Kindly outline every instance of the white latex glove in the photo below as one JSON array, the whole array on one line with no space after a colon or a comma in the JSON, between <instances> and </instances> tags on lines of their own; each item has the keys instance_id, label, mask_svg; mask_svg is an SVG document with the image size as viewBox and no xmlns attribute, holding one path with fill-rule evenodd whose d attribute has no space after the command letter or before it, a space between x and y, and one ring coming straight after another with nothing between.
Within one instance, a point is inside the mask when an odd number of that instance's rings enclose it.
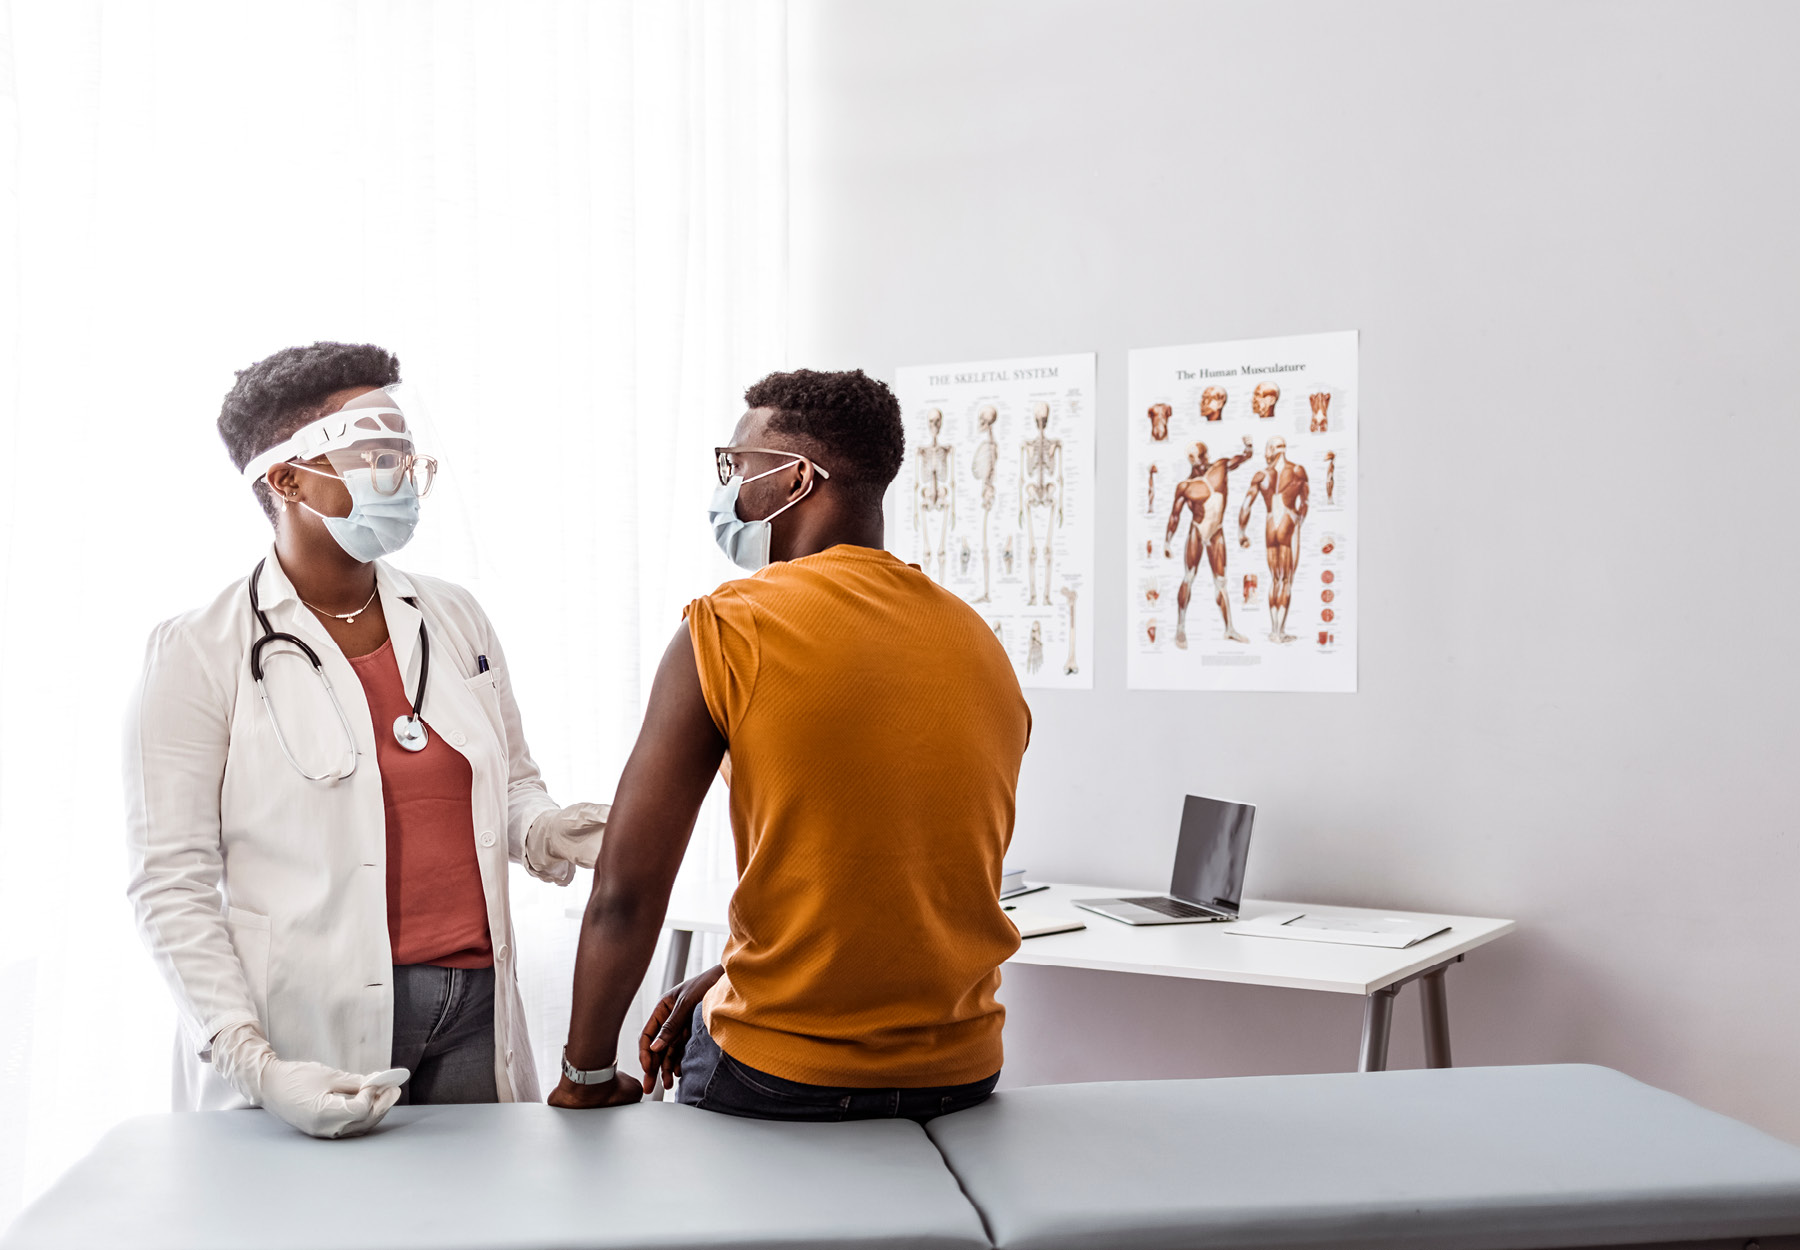
<instances>
[{"instance_id":1,"label":"white latex glove","mask_svg":"<svg viewBox=\"0 0 1800 1250\"><path fill-rule=\"evenodd\" d=\"M566 886L573 878L576 867L592 868L596 862L610 810L610 804L582 802L544 813L534 821L527 833L524 846L524 864L534 876Z\"/></svg>"},{"instance_id":2,"label":"white latex glove","mask_svg":"<svg viewBox=\"0 0 1800 1250\"><path fill-rule=\"evenodd\" d=\"M392 1069L368 1078L313 1062L281 1060L256 1025L244 1024L220 1034L213 1042L213 1065L238 1092L288 1124L313 1137L334 1139L359 1135L375 1127L398 1100L406 1072Z\"/></svg>"}]
</instances>

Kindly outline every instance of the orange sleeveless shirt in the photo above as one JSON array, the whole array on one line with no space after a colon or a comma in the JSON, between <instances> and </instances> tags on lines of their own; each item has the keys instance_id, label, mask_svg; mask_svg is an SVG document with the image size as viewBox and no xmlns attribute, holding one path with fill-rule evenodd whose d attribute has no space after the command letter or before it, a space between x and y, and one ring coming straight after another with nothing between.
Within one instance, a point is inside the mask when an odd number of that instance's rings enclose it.
<instances>
[{"instance_id":1,"label":"orange sleeveless shirt","mask_svg":"<svg viewBox=\"0 0 1800 1250\"><path fill-rule=\"evenodd\" d=\"M705 1001L707 1026L724 1052L758 1070L808 1084L866 1088L952 1085L984 1079L1001 1069L1004 1010L996 1000L1001 964L1020 944L997 899L1003 858L1013 831L1017 779L1030 731L1030 714L1002 645L974 609L886 551L839 545L812 556L771 566L691 603L687 613L704 698L732 753L730 808L739 871L721 980Z\"/></svg>"}]
</instances>

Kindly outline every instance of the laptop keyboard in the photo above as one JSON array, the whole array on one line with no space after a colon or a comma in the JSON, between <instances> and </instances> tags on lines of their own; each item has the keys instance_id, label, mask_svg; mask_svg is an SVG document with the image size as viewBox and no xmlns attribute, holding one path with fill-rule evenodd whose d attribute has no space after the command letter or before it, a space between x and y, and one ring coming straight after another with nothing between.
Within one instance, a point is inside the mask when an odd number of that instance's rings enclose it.
<instances>
[{"instance_id":1,"label":"laptop keyboard","mask_svg":"<svg viewBox=\"0 0 1800 1250\"><path fill-rule=\"evenodd\" d=\"M1163 896L1124 898L1120 901L1148 909L1171 918L1181 919L1206 917L1217 918L1217 913L1209 909Z\"/></svg>"}]
</instances>

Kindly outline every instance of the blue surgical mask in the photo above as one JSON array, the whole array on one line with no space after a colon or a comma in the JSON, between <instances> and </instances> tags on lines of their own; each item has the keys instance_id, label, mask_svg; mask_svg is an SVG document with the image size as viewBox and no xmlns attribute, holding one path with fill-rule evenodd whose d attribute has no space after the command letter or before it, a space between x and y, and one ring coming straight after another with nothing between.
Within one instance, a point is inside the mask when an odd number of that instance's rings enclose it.
<instances>
[{"instance_id":1,"label":"blue surgical mask","mask_svg":"<svg viewBox=\"0 0 1800 1250\"><path fill-rule=\"evenodd\" d=\"M747 479L737 475L716 489L709 507L709 517L717 545L736 566L748 572L760 570L768 565L772 538L771 520L807 497L813 486L809 483L807 492L778 509L767 518L754 521L744 521L737 516L737 504L740 488L746 483L792 467L796 460Z\"/></svg>"},{"instance_id":2,"label":"blue surgical mask","mask_svg":"<svg viewBox=\"0 0 1800 1250\"><path fill-rule=\"evenodd\" d=\"M338 544L357 561L367 563L400 550L410 541L419 521L420 501L411 477L403 478L396 493L385 495L375 489L372 471L355 470L341 476L352 501L351 512L345 517L327 516L301 503L321 519Z\"/></svg>"}]
</instances>

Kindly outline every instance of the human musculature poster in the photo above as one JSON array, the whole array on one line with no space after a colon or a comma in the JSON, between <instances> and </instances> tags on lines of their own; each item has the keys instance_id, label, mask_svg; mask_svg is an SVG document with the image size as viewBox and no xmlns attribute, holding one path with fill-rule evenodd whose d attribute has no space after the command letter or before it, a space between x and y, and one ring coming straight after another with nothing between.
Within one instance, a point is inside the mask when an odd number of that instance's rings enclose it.
<instances>
[{"instance_id":1,"label":"human musculature poster","mask_svg":"<svg viewBox=\"0 0 1800 1250\"><path fill-rule=\"evenodd\" d=\"M1002 642L1024 687L1091 689L1094 550L1094 357L1093 353L899 368L895 387L907 428L907 461L887 499L889 546L975 608Z\"/></svg>"},{"instance_id":2,"label":"human musculature poster","mask_svg":"<svg viewBox=\"0 0 1800 1250\"><path fill-rule=\"evenodd\" d=\"M1126 455L1128 687L1149 689L1354 692L1357 679L1357 509L1358 336L1351 331L1132 351L1129 356Z\"/></svg>"}]
</instances>

